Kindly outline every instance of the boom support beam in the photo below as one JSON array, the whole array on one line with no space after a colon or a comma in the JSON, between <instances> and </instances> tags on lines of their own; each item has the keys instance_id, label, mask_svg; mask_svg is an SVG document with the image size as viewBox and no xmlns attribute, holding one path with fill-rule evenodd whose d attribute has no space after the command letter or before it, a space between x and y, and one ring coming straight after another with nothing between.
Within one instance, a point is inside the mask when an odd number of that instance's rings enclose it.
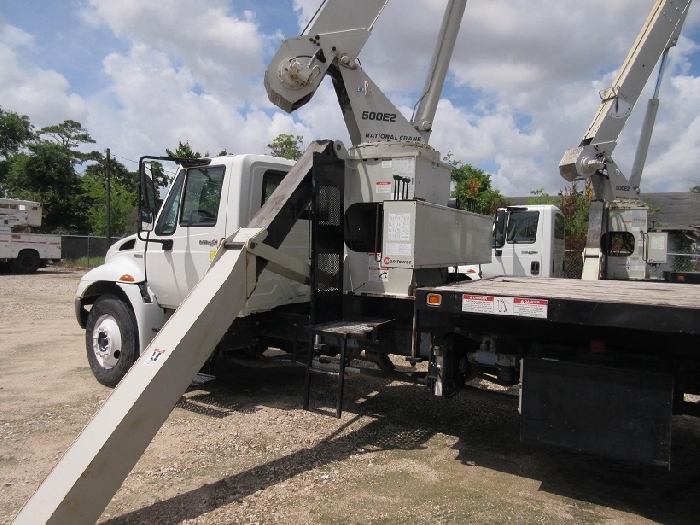
<instances>
[{"instance_id":1,"label":"boom support beam","mask_svg":"<svg viewBox=\"0 0 700 525\"><path fill-rule=\"evenodd\" d=\"M257 252L262 255L277 248L306 206L300 203L311 195L311 171L314 154L329 150L330 142L314 141L252 221L249 228L243 228L221 248L214 264L168 321L22 510L14 521L16 525L33 525L39 523L68 525L95 523L195 376L255 289L257 278L266 261L256 264L256 256L247 249L264 238L266 248ZM294 273L305 279L303 266ZM273 271L278 262L269 267ZM278 217L288 218L279 222Z\"/></svg>"}]
</instances>

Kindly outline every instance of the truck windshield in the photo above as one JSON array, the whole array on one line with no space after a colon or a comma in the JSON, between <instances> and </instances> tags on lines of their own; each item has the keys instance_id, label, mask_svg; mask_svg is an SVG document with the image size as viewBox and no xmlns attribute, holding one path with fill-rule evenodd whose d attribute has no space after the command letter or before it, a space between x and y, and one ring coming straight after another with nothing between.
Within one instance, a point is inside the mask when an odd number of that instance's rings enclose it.
<instances>
[{"instance_id":1,"label":"truck windshield","mask_svg":"<svg viewBox=\"0 0 700 525\"><path fill-rule=\"evenodd\" d=\"M506 239L508 243L534 243L536 240L536 236L539 217L539 211L513 211L510 215L507 228L507 234Z\"/></svg>"}]
</instances>

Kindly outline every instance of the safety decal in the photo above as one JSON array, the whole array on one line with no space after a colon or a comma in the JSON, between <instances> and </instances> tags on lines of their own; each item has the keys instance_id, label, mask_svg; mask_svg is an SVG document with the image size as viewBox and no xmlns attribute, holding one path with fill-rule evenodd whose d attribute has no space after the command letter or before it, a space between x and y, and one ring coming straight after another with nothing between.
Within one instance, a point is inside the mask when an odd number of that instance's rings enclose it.
<instances>
[{"instance_id":1,"label":"safety decal","mask_svg":"<svg viewBox=\"0 0 700 525\"><path fill-rule=\"evenodd\" d=\"M462 299L462 311L470 313L479 313L509 316L547 319L548 313L548 300L531 298L487 296L467 294L463 294Z\"/></svg>"},{"instance_id":2,"label":"safety decal","mask_svg":"<svg viewBox=\"0 0 700 525\"><path fill-rule=\"evenodd\" d=\"M156 365L166 351L162 349L154 349L144 362L148 366L152 366Z\"/></svg>"},{"instance_id":3,"label":"safety decal","mask_svg":"<svg viewBox=\"0 0 700 525\"><path fill-rule=\"evenodd\" d=\"M375 193L391 193L391 189L392 183L391 181L378 181L375 185Z\"/></svg>"}]
</instances>

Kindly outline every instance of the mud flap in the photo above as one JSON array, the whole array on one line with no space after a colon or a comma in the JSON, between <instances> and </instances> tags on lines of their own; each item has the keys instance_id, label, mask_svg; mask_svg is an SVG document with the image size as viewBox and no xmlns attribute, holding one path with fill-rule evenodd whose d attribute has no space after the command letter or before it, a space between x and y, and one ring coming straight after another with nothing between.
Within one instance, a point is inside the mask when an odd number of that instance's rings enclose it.
<instances>
[{"instance_id":1,"label":"mud flap","mask_svg":"<svg viewBox=\"0 0 700 525\"><path fill-rule=\"evenodd\" d=\"M673 379L672 375L559 361L525 358L522 364L522 384L520 404L521 418L521 440L554 445L613 458L642 462L670 468L671 421L673 390Z\"/></svg>"}]
</instances>

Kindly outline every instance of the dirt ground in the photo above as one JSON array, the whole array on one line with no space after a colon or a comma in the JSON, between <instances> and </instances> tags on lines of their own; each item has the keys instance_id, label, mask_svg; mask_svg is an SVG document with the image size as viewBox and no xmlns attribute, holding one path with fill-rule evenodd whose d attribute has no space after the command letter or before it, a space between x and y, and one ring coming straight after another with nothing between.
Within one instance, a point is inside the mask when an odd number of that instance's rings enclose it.
<instances>
[{"instance_id":1,"label":"dirt ground","mask_svg":"<svg viewBox=\"0 0 700 525\"><path fill-rule=\"evenodd\" d=\"M700 520L700 421L683 415L673 420L672 472L520 443L516 404L466 396L448 400L433 398L423 387L356 375L347 376L344 412L340 420L329 415L335 403L335 378L314 375L310 412L301 410L303 369L249 369L229 365L215 371L218 380L187 392L99 519L110 525L134 524L315 523L637 524L642 523L697 524ZM49 268L31 276L0 275L0 523L9 523L111 391L93 379L85 358L84 337L73 316L73 297L81 272Z\"/></svg>"}]
</instances>

